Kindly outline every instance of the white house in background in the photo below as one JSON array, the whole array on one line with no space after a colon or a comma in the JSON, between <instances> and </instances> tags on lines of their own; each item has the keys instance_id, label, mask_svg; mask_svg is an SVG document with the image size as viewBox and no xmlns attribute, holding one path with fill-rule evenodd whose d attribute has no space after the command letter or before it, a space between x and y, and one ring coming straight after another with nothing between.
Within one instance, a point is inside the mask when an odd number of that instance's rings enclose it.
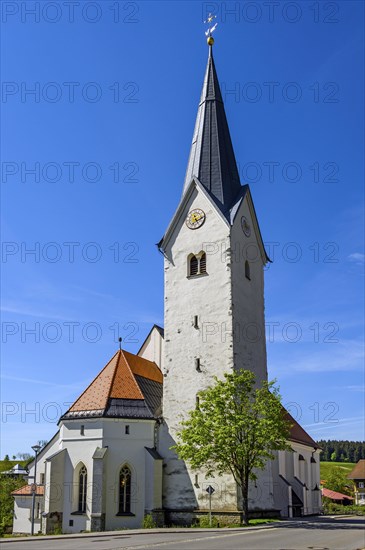
<instances>
[{"instance_id":1,"label":"white house in background","mask_svg":"<svg viewBox=\"0 0 365 550\"><path fill-rule=\"evenodd\" d=\"M196 405L197 392L211 385L214 377L241 368L253 371L258 382L267 380L267 370L264 307L264 266L268 261L249 187L241 185L212 53L210 46L208 61L181 201L158 247L164 256L165 289L164 312L164 330L155 324L136 356L120 349L59 421L59 431L40 453L37 460L37 527L46 533L60 527L66 533L140 527L146 514L151 513L159 524L189 524L208 510L207 484L214 486L213 513L227 521L239 522L241 505L239 490L231 475L206 480L204 471L193 471L171 451L181 419ZM289 414L293 425L290 440L293 452L278 452L275 460L269 462L250 492L250 510L252 515L289 517L319 513L320 505L319 450L315 442ZM28 486L14 492L14 532L30 532L31 491ZM34 462L29 465L31 477L34 473Z\"/></svg>"}]
</instances>

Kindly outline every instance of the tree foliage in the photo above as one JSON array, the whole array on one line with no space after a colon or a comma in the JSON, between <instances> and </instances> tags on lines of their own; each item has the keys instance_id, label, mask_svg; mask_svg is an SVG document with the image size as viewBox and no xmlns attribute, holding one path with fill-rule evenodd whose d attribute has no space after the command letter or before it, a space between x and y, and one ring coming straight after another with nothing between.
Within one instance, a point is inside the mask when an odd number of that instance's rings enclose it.
<instances>
[{"instance_id":1,"label":"tree foliage","mask_svg":"<svg viewBox=\"0 0 365 550\"><path fill-rule=\"evenodd\" d=\"M342 493L342 494L353 495L352 483L347 477L348 472L341 467L332 467L326 478L325 483L325 487L330 490Z\"/></svg>"},{"instance_id":2,"label":"tree foliage","mask_svg":"<svg viewBox=\"0 0 365 550\"><path fill-rule=\"evenodd\" d=\"M11 532L12 528L13 521L13 517L14 499L10 493L16 489L17 489L25 484L23 477L19 478L10 477L6 476L0 476L0 537L5 533Z\"/></svg>"},{"instance_id":3,"label":"tree foliage","mask_svg":"<svg viewBox=\"0 0 365 550\"><path fill-rule=\"evenodd\" d=\"M335 462L357 462L361 459L365 459L365 442L344 440L321 440L317 442L322 451L319 459L326 462L330 461Z\"/></svg>"},{"instance_id":4,"label":"tree foliage","mask_svg":"<svg viewBox=\"0 0 365 550\"><path fill-rule=\"evenodd\" d=\"M279 393L273 382L263 382L260 387L256 387L254 374L249 371L241 370L225 374L223 381L215 377L215 385L199 393L199 406L190 412L188 418L182 422L177 438L177 443L174 447L180 458L188 462L193 469L205 468L206 477L218 474L231 473L242 492L243 506L243 521L248 524L248 495L249 481L257 478L256 470L264 469L267 460L273 459L275 450L291 449L288 443L290 425L284 415Z\"/></svg>"}]
</instances>

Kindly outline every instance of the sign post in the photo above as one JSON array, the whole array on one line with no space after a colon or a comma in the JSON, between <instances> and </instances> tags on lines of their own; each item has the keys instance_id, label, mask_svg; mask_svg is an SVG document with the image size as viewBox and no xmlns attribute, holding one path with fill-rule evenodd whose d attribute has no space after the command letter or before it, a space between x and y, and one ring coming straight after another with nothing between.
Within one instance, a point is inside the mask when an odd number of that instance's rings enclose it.
<instances>
[{"instance_id":1,"label":"sign post","mask_svg":"<svg viewBox=\"0 0 365 550\"><path fill-rule=\"evenodd\" d=\"M209 525L211 528L212 524L212 514L211 499L212 495L215 491L215 490L210 484L206 489L206 491L209 495Z\"/></svg>"}]
</instances>

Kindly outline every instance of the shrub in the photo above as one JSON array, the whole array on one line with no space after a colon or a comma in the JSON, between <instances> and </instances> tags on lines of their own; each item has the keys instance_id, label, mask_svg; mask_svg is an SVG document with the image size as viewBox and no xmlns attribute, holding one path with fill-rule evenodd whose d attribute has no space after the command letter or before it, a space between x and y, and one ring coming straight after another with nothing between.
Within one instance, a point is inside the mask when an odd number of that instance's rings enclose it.
<instances>
[{"instance_id":1,"label":"shrub","mask_svg":"<svg viewBox=\"0 0 365 550\"><path fill-rule=\"evenodd\" d=\"M209 527L215 528L219 527L219 523L216 517L212 516L211 526L210 524L209 515L206 515L199 518L199 527L204 528L211 528Z\"/></svg>"},{"instance_id":2,"label":"shrub","mask_svg":"<svg viewBox=\"0 0 365 550\"><path fill-rule=\"evenodd\" d=\"M143 523L143 528L146 529L152 529L157 527L157 526L151 514L147 514L144 518Z\"/></svg>"}]
</instances>

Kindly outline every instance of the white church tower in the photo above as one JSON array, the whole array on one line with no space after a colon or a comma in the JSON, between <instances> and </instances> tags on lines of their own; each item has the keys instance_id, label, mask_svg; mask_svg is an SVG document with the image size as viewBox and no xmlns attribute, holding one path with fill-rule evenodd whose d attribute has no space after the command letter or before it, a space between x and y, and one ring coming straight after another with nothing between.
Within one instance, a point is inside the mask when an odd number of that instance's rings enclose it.
<instances>
[{"instance_id":1,"label":"white church tower","mask_svg":"<svg viewBox=\"0 0 365 550\"><path fill-rule=\"evenodd\" d=\"M264 247L249 187L241 185L214 62L211 43L181 201L159 246L164 255L165 288L164 315L165 330L163 371L164 377L163 412L164 424L161 430L160 452L164 459L163 507L170 512L171 521L188 520L191 510L207 508L207 494L205 489L209 483L216 488L214 507L226 514L237 512L239 505L237 488L231 477L206 480L203 472L189 471L187 467L170 449L180 422L197 403L197 393L213 384L215 376L222 378L225 372L243 368L254 372L258 382L267 379L267 370L264 317L264 267L268 259ZM263 472L260 495L255 495L255 506L265 509L273 509L270 472Z\"/></svg>"}]
</instances>

